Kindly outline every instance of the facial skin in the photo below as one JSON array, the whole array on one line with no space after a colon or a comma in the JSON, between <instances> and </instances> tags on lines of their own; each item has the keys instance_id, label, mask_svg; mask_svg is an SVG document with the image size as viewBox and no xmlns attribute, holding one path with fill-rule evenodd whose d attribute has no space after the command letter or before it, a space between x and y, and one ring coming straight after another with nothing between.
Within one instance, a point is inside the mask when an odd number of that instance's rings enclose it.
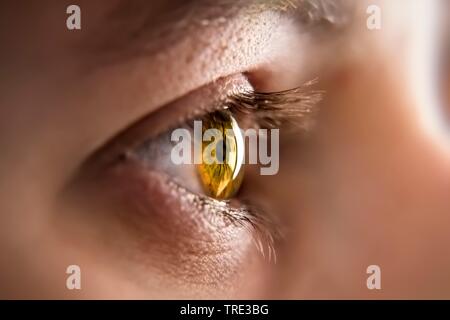
<instances>
[{"instance_id":1,"label":"facial skin","mask_svg":"<svg viewBox=\"0 0 450 320\"><path fill-rule=\"evenodd\" d=\"M128 4L121 1L78 1L82 14L82 30L70 31L65 27L67 1L42 1L38 3L11 1L0 4L0 37L5 48L0 52L0 146L0 298L135 298L450 298L448 278L450 229L450 147L444 103L435 103L437 86L432 72L440 31L435 13L445 12L440 1L338 1L317 20L299 22L304 5L287 9L273 2L251 6L248 1L231 3L156 1ZM150 136L156 131L169 129L180 115L200 110L234 86L245 85L240 76L243 72L257 90L270 92L292 88L308 80L318 78L317 88L324 92L312 132L284 135L280 128L280 172L274 176L262 176L249 172L243 192L259 206L277 216L281 225L288 226L284 239L276 243L277 264L261 256L252 241L252 234L220 219L211 222L209 208L191 210L191 196L183 191L174 196L165 175L145 170L135 162L118 168L97 161L100 150L116 136L139 123ZM82 290L66 290L66 267L75 264L82 268ZM368 4L377 4L382 10L382 28L371 32L366 26ZM382 274L382 290L367 290L366 267L379 264ZM88 175L85 163L95 163Z\"/></svg>"}]
</instances>

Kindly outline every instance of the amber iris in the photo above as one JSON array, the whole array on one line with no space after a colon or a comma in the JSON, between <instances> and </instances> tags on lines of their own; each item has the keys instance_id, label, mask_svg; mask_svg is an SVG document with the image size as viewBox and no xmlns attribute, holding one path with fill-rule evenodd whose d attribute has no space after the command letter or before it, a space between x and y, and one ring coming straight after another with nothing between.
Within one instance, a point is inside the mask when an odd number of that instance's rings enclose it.
<instances>
[{"instance_id":1,"label":"amber iris","mask_svg":"<svg viewBox=\"0 0 450 320\"><path fill-rule=\"evenodd\" d=\"M243 179L244 146L242 133L236 121L230 113L226 112L217 112L207 116L202 121L202 131L203 135L202 148L202 160L198 168L199 175L206 194L216 199L223 200L233 197L239 189Z\"/></svg>"}]
</instances>

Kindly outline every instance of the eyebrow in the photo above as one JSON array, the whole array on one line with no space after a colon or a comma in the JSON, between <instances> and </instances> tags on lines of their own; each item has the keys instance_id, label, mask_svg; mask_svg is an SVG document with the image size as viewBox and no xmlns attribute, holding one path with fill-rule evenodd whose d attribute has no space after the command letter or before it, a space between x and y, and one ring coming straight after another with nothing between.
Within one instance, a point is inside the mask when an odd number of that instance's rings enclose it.
<instances>
[{"instance_id":1,"label":"eyebrow","mask_svg":"<svg viewBox=\"0 0 450 320\"><path fill-rule=\"evenodd\" d=\"M107 37L103 37L104 41L100 47L107 50L128 48L136 52L144 47L146 54L156 51L161 51L167 46L177 41L189 32L194 33L202 27L213 26L230 20L234 16L240 14L247 19L257 19L262 13L270 11L290 16L305 30L312 29L317 26L340 27L346 25L349 19L349 3L354 1L336 0L183 0L160 1L159 11L155 12L155 7L154 3L150 6L148 1L142 0L131 1L121 0L106 17L117 25ZM156 44L153 49L151 43ZM145 38L144 42L139 40Z\"/></svg>"}]
</instances>

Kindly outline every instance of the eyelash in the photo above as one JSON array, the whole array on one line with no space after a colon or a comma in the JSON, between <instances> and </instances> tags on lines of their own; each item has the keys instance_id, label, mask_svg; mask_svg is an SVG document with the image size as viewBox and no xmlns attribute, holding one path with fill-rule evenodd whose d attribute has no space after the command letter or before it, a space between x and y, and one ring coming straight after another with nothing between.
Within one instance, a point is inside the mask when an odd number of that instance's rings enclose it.
<instances>
[{"instance_id":1,"label":"eyelash","mask_svg":"<svg viewBox=\"0 0 450 320\"><path fill-rule=\"evenodd\" d=\"M263 93L265 92L241 92L230 96L225 105L236 115L247 115L252 114L255 119L255 123L258 127L267 128L279 128L283 126L289 126L290 128L307 130L311 128L314 116L317 110L317 104L321 101L324 91L310 89L317 83L317 78L305 83L298 87L284 91Z\"/></svg>"},{"instance_id":2,"label":"eyelash","mask_svg":"<svg viewBox=\"0 0 450 320\"><path fill-rule=\"evenodd\" d=\"M259 208L257 209L253 206L241 202L238 208L233 207L230 200L216 200L209 197L198 194L194 194L173 181L169 179L167 183L174 190L183 198L184 198L191 207L206 209L210 219L214 219L218 217L224 219L228 222L246 229L253 237L253 241L257 249L263 257L268 259L268 261L276 263L276 258L275 243L283 238L283 233L280 226L275 217L270 215L266 212L262 212Z\"/></svg>"},{"instance_id":3,"label":"eyelash","mask_svg":"<svg viewBox=\"0 0 450 320\"><path fill-rule=\"evenodd\" d=\"M279 92L263 93L252 91L242 91L231 94L225 100L208 110L202 110L203 115L191 116L182 121L185 127L190 127L194 119L198 119L222 109L226 109L234 116L243 121L250 120L249 126L261 128L285 128L289 127L295 130L307 130L311 128L317 104L321 100L323 92L310 89L318 80L313 80L295 88ZM219 215L230 222L248 229L253 236L254 243L261 255L271 261L276 261L275 243L283 238L283 232L275 216L271 215L252 205L244 202L240 199L238 208L232 206L232 200L216 200L207 196L193 193L169 178L168 183L180 196L187 199L189 206L207 208L212 220Z\"/></svg>"},{"instance_id":4,"label":"eyelash","mask_svg":"<svg viewBox=\"0 0 450 320\"><path fill-rule=\"evenodd\" d=\"M189 115L185 118L180 120L178 124L188 126L195 119L201 118L206 114L225 109L231 112L232 115L239 120L250 120L249 127L270 129L283 127L283 130L296 131L307 131L311 129L314 123L314 116L318 110L317 105L322 99L325 92L311 88L318 83L318 79L313 79L297 87L283 91L273 92L261 92L246 90L232 93L223 100L208 109L201 110L201 115L197 109L194 114Z\"/></svg>"},{"instance_id":5,"label":"eyelash","mask_svg":"<svg viewBox=\"0 0 450 320\"><path fill-rule=\"evenodd\" d=\"M247 127L266 128L283 128L284 133L290 129L307 131L311 128L317 108L317 104L321 100L323 93L312 88L318 81L313 80L293 89L278 92L264 93L247 90L233 91L223 99L205 108L195 110L177 121L172 127L186 126L194 120L204 117L208 114L224 109L232 113L238 122L247 122ZM259 208L238 196L238 200L216 200L207 196L191 192L176 182L167 174L160 172L172 190L186 201L193 210L208 209L203 210L210 220L222 219L248 230L252 236L257 250L270 261L276 262L275 243L283 238L283 232L277 218L268 212L264 212ZM122 133L105 146L99 150L85 163L83 172L88 175L98 172L99 167L113 167L117 165L129 163L139 164L141 161L133 150L157 137L161 132L151 134L153 138L136 141L134 135L134 129L139 128L141 124L136 124ZM147 126L144 118L143 127ZM142 131L138 135L142 137Z\"/></svg>"}]
</instances>

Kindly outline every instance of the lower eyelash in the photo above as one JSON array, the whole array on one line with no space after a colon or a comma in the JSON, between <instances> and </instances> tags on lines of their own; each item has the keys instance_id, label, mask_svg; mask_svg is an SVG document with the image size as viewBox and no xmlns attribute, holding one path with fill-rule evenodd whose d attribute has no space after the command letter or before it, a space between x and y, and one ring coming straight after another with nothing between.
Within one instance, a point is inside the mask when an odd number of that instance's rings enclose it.
<instances>
[{"instance_id":1,"label":"lower eyelash","mask_svg":"<svg viewBox=\"0 0 450 320\"><path fill-rule=\"evenodd\" d=\"M180 197L189 207L194 209L208 212L210 215L209 219L224 218L229 223L245 228L253 236L253 241L259 253L270 262L276 263L277 257L275 247L276 242L281 240L283 236L282 230L274 217L262 212L251 206L240 204L239 208L236 208L231 205L231 201L221 201L197 194L192 193L169 178L168 184Z\"/></svg>"}]
</instances>

